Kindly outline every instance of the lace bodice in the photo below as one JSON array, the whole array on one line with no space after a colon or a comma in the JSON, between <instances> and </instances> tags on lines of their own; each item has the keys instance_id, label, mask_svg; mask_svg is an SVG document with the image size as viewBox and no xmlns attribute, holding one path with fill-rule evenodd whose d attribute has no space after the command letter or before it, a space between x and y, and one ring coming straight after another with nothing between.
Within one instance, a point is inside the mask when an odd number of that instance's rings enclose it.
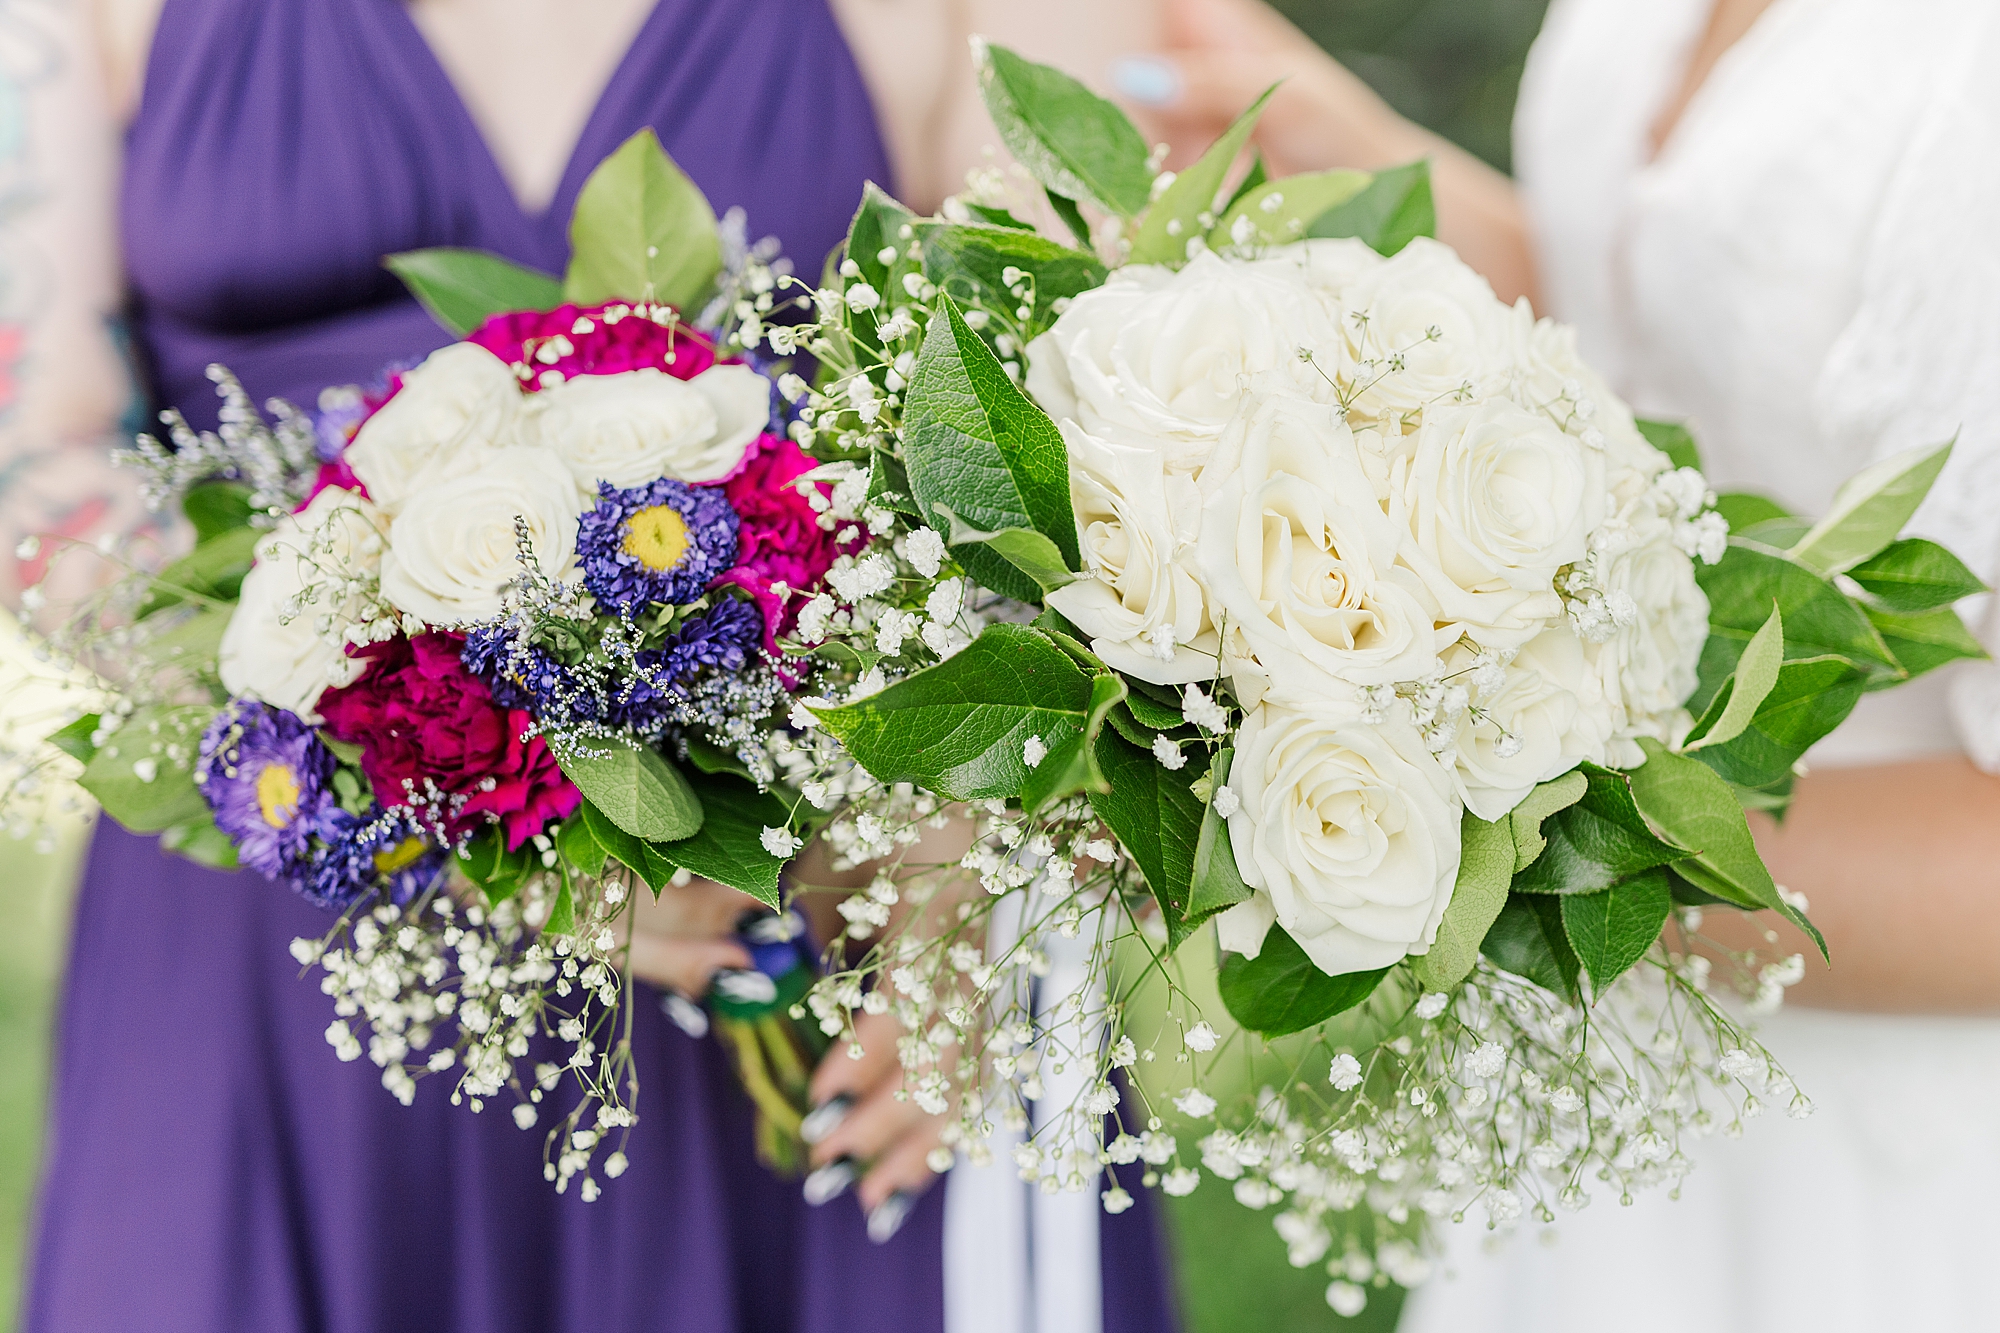
<instances>
[{"instance_id":1,"label":"lace bodice","mask_svg":"<svg viewBox=\"0 0 2000 1333\"><path fill-rule=\"evenodd\" d=\"M1807 514L1822 512L1839 482L1875 457L1957 436L1955 456L1912 529L1948 544L1989 583L2000 582L2000 227L2000 7L1987 0L1777 0L1715 67L1656 158L1649 133L1704 27L1711 0L1557 0L1526 72L1516 124L1517 156L1549 312L1578 325L1583 348L1643 414L1688 419L1700 438L1709 475L1718 488L1760 490ZM1977 663L1868 701L1823 757L1883 757L1962 747L1983 767L2000 769L2000 667ZM1964 608L1989 644L2000 644L2000 614L1979 603Z\"/></svg>"}]
</instances>

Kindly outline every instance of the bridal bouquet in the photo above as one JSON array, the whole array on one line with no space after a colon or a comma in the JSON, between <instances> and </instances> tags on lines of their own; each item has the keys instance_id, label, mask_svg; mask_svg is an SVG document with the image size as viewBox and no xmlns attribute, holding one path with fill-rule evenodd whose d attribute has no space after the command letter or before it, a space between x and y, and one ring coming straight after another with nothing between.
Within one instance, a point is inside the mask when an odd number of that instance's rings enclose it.
<instances>
[{"instance_id":1,"label":"bridal bouquet","mask_svg":"<svg viewBox=\"0 0 2000 1333\"><path fill-rule=\"evenodd\" d=\"M1184 1195L1212 1175L1275 1219L1295 1265L1327 1263L1335 1308L1358 1309L1367 1282L1419 1280L1429 1220L1482 1214L1496 1226L1681 1179L1687 1135L1736 1131L1763 1106L1811 1110L1723 992L1773 1004L1805 962L1702 945L1703 913L1768 910L1819 936L1758 858L1744 811L1783 812L1800 759L1863 695L1980 651L1950 606L1981 586L1947 551L1900 534L1949 449L1893 458L1851 481L1817 523L1707 486L1685 431L1638 420L1577 356L1569 330L1512 307L1433 239L1425 169L1270 178L1237 169L1261 101L1190 168L1166 173L1122 114L1058 72L981 45L981 86L1021 175L994 175L925 218L871 188L819 284L804 284L725 223L645 135L600 167L577 207L572 267L560 281L473 252L423 251L392 262L460 341L388 381L264 423L224 373L224 427L137 451L204 540L57 643L107 671L106 702L55 737L109 813L195 857L258 869L341 915L294 951L332 998L335 1052L371 1058L398 1097L442 1073L474 1110L505 1092L525 1129L569 1070L585 1091L549 1132L549 1179L595 1198L634 1116L619 924L637 897L702 875L781 909L823 903L819 968L801 965L804 922L787 911L748 928L779 962L730 980L714 1004L779 1142L798 1125L802 1060L858 1041L856 1014L897 1016L906 1095L948 1122L933 1167L1003 1157L1043 1191L1096 1189L1115 1213L1141 1184ZM828 893L792 862L810 845L867 887ZM1185 961L1219 949L1215 1009Z\"/></svg>"}]
</instances>

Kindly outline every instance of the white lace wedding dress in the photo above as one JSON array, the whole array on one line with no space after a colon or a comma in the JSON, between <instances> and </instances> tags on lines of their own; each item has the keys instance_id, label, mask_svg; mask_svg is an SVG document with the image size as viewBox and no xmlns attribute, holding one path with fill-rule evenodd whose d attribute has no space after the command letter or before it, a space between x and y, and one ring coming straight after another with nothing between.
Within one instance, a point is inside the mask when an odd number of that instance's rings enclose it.
<instances>
[{"instance_id":1,"label":"white lace wedding dress","mask_svg":"<svg viewBox=\"0 0 2000 1333\"><path fill-rule=\"evenodd\" d=\"M1515 138L1549 312L1580 326L1583 348L1643 414L1690 419L1717 488L1761 490L1805 514L1822 512L1839 481L1883 453L1959 435L1953 461L1913 527L1952 546L1988 583L2000 583L2000 4L1993 0L1777 0L1716 67L1655 160L1648 131L1684 73L1712 0L1557 0L1526 70ZM1802 1124L1774 1112L1737 1141L1702 1141L1680 1202L1649 1194L1627 1209L1605 1194L1546 1244L1529 1229L1495 1248L1477 1220L1449 1230L1450 1253L1405 1320L1405 1333L1616 1333L1922 1329L1929 1333L2000 1328L1991 1268L2000 1238L2000 1019L1857 1015L1790 1008L1763 1024L1765 1039L1820 1108ZM1977 663L1868 700L1811 759L1820 767L1957 750L2000 769L2000 667ZM2000 645L2000 615L1974 605L1975 628ZM1884 913L1911 910L1893 883L1881 886Z\"/></svg>"}]
</instances>

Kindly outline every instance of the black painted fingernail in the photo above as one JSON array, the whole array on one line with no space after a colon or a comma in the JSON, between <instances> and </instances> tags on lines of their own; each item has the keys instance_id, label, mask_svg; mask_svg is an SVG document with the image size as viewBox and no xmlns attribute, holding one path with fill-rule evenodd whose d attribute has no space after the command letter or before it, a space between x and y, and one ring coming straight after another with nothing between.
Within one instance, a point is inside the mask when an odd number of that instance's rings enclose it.
<instances>
[{"instance_id":1,"label":"black painted fingernail","mask_svg":"<svg viewBox=\"0 0 2000 1333\"><path fill-rule=\"evenodd\" d=\"M811 1172L805 1179L802 1186L803 1199L811 1206L819 1207L845 1193L858 1177L858 1166L851 1157L842 1157Z\"/></svg>"},{"instance_id":2,"label":"black painted fingernail","mask_svg":"<svg viewBox=\"0 0 2000 1333\"><path fill-rule=\"evenodd\" d=\"M844 1119L854 1104L853 1095L840 1092L811 1110L802 1120L799 1132L801 1139L808 1145L817 1144L827 1137Z\"/></svg>"},{"instance_id":3,"label":"black painted fingernail","mask_svg":"<svg viewBox=\"0 0 2000 1333\"><path fill-rule=\"evenodd\" d=\"M885 1244L899 1232L914 1206L917 1196L907 1191L897 1191L889 1196L866 1215L866 1226L869 1239L877 1245Z\"/></svg>"}]
</instances>

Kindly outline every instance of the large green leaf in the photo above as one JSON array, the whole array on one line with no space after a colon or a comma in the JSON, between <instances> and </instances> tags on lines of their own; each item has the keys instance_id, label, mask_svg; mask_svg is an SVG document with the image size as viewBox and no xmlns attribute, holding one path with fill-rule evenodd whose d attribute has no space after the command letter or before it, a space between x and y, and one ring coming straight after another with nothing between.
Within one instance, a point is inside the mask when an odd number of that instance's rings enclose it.
<instances>
[{"instance_id":1,"label":"large green leaf","mask_svg":"<svg viewBox=\"0 0 2000 1333\"><path fill-rule=\"evenodd\" d=\"M1422 161L1375 173L1367 190L1316 218L1307 229L1308 237L1358 237L1382 255L1395 255L1414 238L1435 236L1436 220L1428 161Z\"/></svg>"},{"instance_id":2,"label":"large green leaf","mask_svg":"<svg viewBox=\"0 0 2000 1333\"><path fill-rule=\"evenodd\" d=\"M581 803L579 814L586 831L607 856L635 873L657 892L672 873L672 867L661 870L658 864L645 855L645 843L624 831L603 812L586 800Z\"/></svg>"},{"instance_id":3,"label":"large green leaf","mask_svg":"<svg viewBox=\"0 0 2000 1333\"><path fill-rule=\"evenodd\" d=\"M1130 218L1146 208L1153 178L1146 141L1121 110L1056 69L1025 60L1008 49L980 40L975 46L979 83L987 108L1009 151L1046 189L1070 199L1092 201L1109 212Z\"/></svg>"},{"instance_id":4,"label":"large green leaf","mask_svg":"<svg viewBox=\"0 0 2000 1333\"><path fill-rule=\"evenodd\" d=\"M1785 779L1806 751L1845 720L1862 695L1868 677L1843 658L1828 656L1784 663L1773 684L1740 731L1728 740L1708 743L1720 728L1707 731L1699 748L1688 746L1689 752L1731 782L1744 787L1766 788ZM1718 714L1724 717L1736 706L1732 687L1726 687L1697 727L1698 732Z\"/></svg>"},{"instance_id":5,"label":"large green leaf","mask_svg":"<svg viewBox=\"0 0 2000 1333\"><path fill-rule=\"evenodd\" d=\"M175 825L197 821L209 815L208 806L193 779L192 766L202 735L218 711L210 705L155 705L137 709L92 755L78 781L118 823L135 832L157 833Z\"/></svg>"},{"instance_id":6,"label":"large green leaf","mask_svg":"<svg viewBox=\"0 0 2000 1333\"><path fill-rule=\"evenodd\" d=\"M1509 814L1507 820L1516 854L1511 873L1521 871L1534 862L1547 845L1541 826L1552 815L1577 803L1588 792L1588 780L1582 770L1573 770L1533 788Z\"/></svg>"},{"instance_id":7,"label":"large green leaf","mask_svg":"<svg viewBox=\"0 0 2000 1333\"><path fill-rule=\"evenodd\" d=\"M1460 866L1453 891L1430 951L1411 960L1415 973L1429 991L1449 991L1471 972L1485 937L1504 906L1515 867L1516 847L1510 819L1489 823L1467 811L1462 814Z\"/></svg>"},{"instance_id":8,"label":"large green leaf","mask_svg":"<svg viewBox=\"0 0 2000 1333\"><path fill-rule=\"evenodd\" d=\"M232 530L250 527L251 512L251 487L240 482L212 481L198 484L187 491L182 498L182 511L194 528L198 542L205 542Z\"/></svg>"},{"instance_id":9,"label":"large green leaf","mask_svg":"<svg viewBox=\"0 0 2000 1333\"><path fill-rule=\"evenodd\" d=\"M460 338L474 331L494 315L515 311L552 309L563 301L563 284L557 279L484 250L438 247L391 254L383 261L441 326Z\"/></svg>"},{"instance_id":10,"label":"large green leaf","mask_svg":"<svg viewBox=\"0 0 2000 1333\"><path fill-rule=\"evenodd\" d=\"M921 229L925 277L962 306L1014 309L1020 304L1005 280L1010 267L1031 278L1035 304L1028 325L1031 332L1054 318L1053 303L1101 286L1108 274L1095 256L1030 232L987 225L925 224Z\"/></svg>"},{"instance_id":11,"label":"large green leaf","mask_svg":"<svg viewBox=\"0 0 2000 1333\"><path fill-rule=\"evenodd\" d=\"M987 345L969 328L949 296L940 296L908 387L903 410L904 462L915 498L933 528L950 530L940 505L971 527L990 532L1027 527L1053 541L1069 569L1079 562L1078 536L1070 498L1068 453L1056 424L1013 383ZM1020 600L1040 601L1039 585L995 552L972 545L960 549L967 571L985 587Z\"/></svg>"},{"instance_id":12,"label":"large green leaf","mask_svg":"<svg viewBox=\"0 0 2000 1333\"><path fill-rule=\"evenodd\" d=\"M1702 468L1698 446L1685 424L1637 418L1634 424L1645 439L1668 457L1675 467Z\"/></svg>"},{"instance_id":13,"label":"large green leaf","mask_svg":"<svg viewBox=\"0 0 2000 1333\"><path fill-rule=\"evenodd\" d=\"M704 778L699 792L704 815L699 832L679 841L645 843L643 854L650 866L649 882L662 883L678 868L747 893L775 909L782 907L781 878L786 862L767 851L761 842L765 827L790 828L790 817L783 803L769 793L760 793L752 783L733 777L717 775Z\"/></svg>"},{"instance_id":14,"label":"large green leaf","mask_svg":"<svg viewBox=\"0 0 2000 1333\"><path fill-rule=\"evenodd\" d=\"M1831 655L1843 657L1873 675L1901 678L1901 670L1863 610L1820 575L1775 550L1740 538L1732 538L1721 561L1712 566L1697 566L1697 577L1710 602L1710 632L1702 651L1699 686L1687 706L1698 714L1704 712L1721 686L1735 670L1742 651L1771 616L1774 604L1783 617L1785 657L1790 660Z\"/></svg>"},{"instance_id":15,"label":"large green leaf","mask_svg":"<svg viewBox=\"0 0 2000 1333\"><path fill-rule=\"evenodd\" d=\"M47 742L82 763L88 764L97 749L92 739L102 722L102 714L90 713L79 717L46 737Z\"/></svg>"},{"instance_id":16,"label":"large green leaf","mask_svg":"<svg viewBox=\"0 0 2000 1333\"><path fill-rule=\"evenodd\" d=\"M1784 638L1781 612L1774 608L1765 625L1753 636L1739 659L1735 670L1710 707L1713 720L1705 716L1692 733L1686 747L1690 751L1732 740L1744 731L1777 681L1784 658Z\"/></svg>"},{"instance_id":17,"label":"large green leaf","mask_svg":"<svg viewBox=\"0 0 2000 1333\"><path fill-rule=\"evenodd\" d=\"M1275 88L1275 84L1258 98L1197 161L1179 173L1148 212L1133 242L1130 262L1177 266L1191 258L1190 243L1205 243L1228 173L1244 147Z\"/></svg>"},{"instance_id":18,"label":"large green leaf","mask_svg":"<svg viewBox=\"0 0 2000 1333\"><path fill-rule=\"evenodd\" d=\"M558 830L555 840L559 854L585 876L600 877L611 852L592 832L580 807Z\"/></svg>"},{"instance_id":19,"label":"large green leaf","mask_svg":"<svg viewBox=\"0 0 2000 1333\"><path fill-rule=\"evenodd\" d=\"M1985 658L1988 654L1953 608L1944 608L1912 615L1898 615L1869 608L1867 616L1903 669L1913 678L1956 660ZM1869 682L1869 690L1886 688L1902 682L1894 677L1877 677Z\"/></svg>"},{"instance_id":20,"label":"large green leaf","mask_svg":"<svg viewBox=\"0 0 2000 1333\"><path fill-rule=\"evenodd\" d=\"M463 847L458 858L458 867L468 880L481 889L489 904L496 905L513 897L532 874L540 868L539 857L531 842L511 851L506 847L506 838L499 825L487 825L476 831Z\"/></svg>"},{"instance_id":21,"label":"large green leaf","mask_svg":"<svg viewBox=\"0 0 2000 1333\"><path fill-rule=\"evenodd\" d=\"M715 217L704 195L666 153L650 127L633 135L591 173L581 190L570 224L571 259L563 284L563 298L583 306L618 299L650 299L689 313L708 291L723 262Z\"/></svg>"},{"instance_id":22,"label":"large green leaf","mask_svg":"<svg viewBox=\"0 0 2000 1333\"><path fill-rule=\"evenodd\" d=\"M139 613L142 617L189 600L201 602L233 602L239 594L242 582L253 565L255 547L262 534L248 527L230 528L196 546L189 554L171 563L155 577Z\"/></svg>"},{"instance_id":23,"label":"large green leaf","mask_svg":"<svg viewBox=\"0 0 2000 1333\"><path fill-rule=\"evenodd\" d=\"M1686 856L1687 848L1661 841L1647 826L1622 773L1587 764L1582 769L1588 786L1579 800L1547 817L1541 828L1547 846L1533 862L1514 876L1512 887L1517 893L1540 894L1590 893L1608 888L1626 878Z\"/></svg>"},{"instance_id":24,"label":"large green leaf","mask_svg":"<svg viewBox=\"0 0 2000 1333\"><path fill-rule=\"evenodd\" d=\"M954 656L865 699L816 710L821 722L873 776L886 783L910 781L952 799L1009 798L1019 796L1030 772L1023 746L1033 737L1051 754L1084 730L1092 699L1092 678L1044 633L1005 622L988 626L976 641Z\"/></svg>"},{"instance_id":25,"label":"large green leaf","mask_svg":"<svg viewBox=\"0 0 2000 1333\"><path fill-rule=\"evenodd\" d=\"M1674 864L1672 869L1700 889L1742 907L1776 910L1810 934L1825 955L1825 941L1804 915L1784 901L1758 853L1742 809L1729 784L1701 761L1674 753L1655 740L1640 739L1647 761L1629 775L1633 797L1649 821L1670 839L1695 850L1691 856Z\"/></svg>"},{"instance_id":26,"label":"large green leaf","mask_svg":"<svg viewBox=\"0 0 2000 1333\"><path fill-rule=\"evenodd\" d=\"M1962 598L1986 591L1985 585L1952 553L1940 545L1923 539L1912 538L1895 541L1878 553L1848 570L1846 574L1870 593L1890 611L1905 615L1949 606Z\"/></svg>"},{"instance_id":27,"label":"large green leaf","mask_svg":"<svg viewBox=\"0 0 2000 1333\"><path fill-rule=\"evenodd\" d=\"M1170 950L1177 947L1194 929L1187 919L1190 888L1207 803L1191 789L1204 770L1194 757L1179 771L1166 770L1151 752L1131 744L1109 729L1098 740L1099 764L1110 790L1090 795L1091 807L1139 867L1160 908L1168 933Z\"/></svg>"},{"instance_id":28,"label":"large green leaf","mask_svg":"<svg viewBox=\"0 0 2000 1333\"><path fill-rule=\"evenodd\" d=\"M1213 792L1227 785L1234 749L1225 746L1215 754L1209 769L1211 796L1201 820L1191 872L1189 893L1184 917L1191 927L1252 896L1252 890L1243 882L1235 859L1227 821L1214 808Z\"/></svg>"},{"instance_id":29,"label":"large green leaf","mask_svg":"<svg viewBox=\"0 0 2000 1333\"><path fill-rule=\"evenodd\" d=\"M1790 557L1822 575L1842 572L1878 553L1898 536L1936 480L1951 453L1952 444L1909 449L1864 469L1841 486L1828 513L1789 549Z\"/></svg>"},{"instance_id":30,"label":"large green leaf","mask_svg":"<svg viewBox=\"0 0 2000 1333\"><path fill-rule=\"evenodd\" d=\"M161 830L161 845L163 849L201 865L220 870L236 870L240 864L238 850L235 843L215 823L212 816L205 816Z\"/></svg>"},{"instance_id":31,"label":"large green leaf","mask_svg":"<svg viewBox=\"0 0 2000 1333\"><path fill-rule=\"evenodd\" d=\"M1122 676L1102 670L1092 677L1090 698L1083 731L1050 752L1042 762L1029 771L1020 796L1025 809L1035 813L1056 800L1081 793L1100 793L1108 790L1108 783L1099 766L1096 741L1111 711L1126 698L1127 688Z\"/></svg>"},{"instance_id":32,"label":"large green leaf","mask_svg":"<svg viewBox=\"0 0 2000 1333\"><path fill-rule=\"evenodd\" d=\"M564 774L578 786L585 798L628 835L645 840L663 840L686 837L700 828L703 808L681 773L651 748L616 739L565 737L552 748Z\"/></svg>"},{"instance_id":33,"label":"large green leaf","mask_svg":"<svg viewBox=\"0 0 2000 1333\"><path fill-rule=\"evenodd\" d=\"M1597 894L1565 896L1561 901L1561 918L1567 939L1600 997L1612 982L1640 960L1658 936L1673 904L1666 870L1654 870Z\"/></svg>"},{"instance_id":34,"label":"large green leaf","mask_svg":"<svg viewBox=\"0 0 2000 1333\"><path fill-rule=\"evenodd\" d=\"M1270 1038L1308 1029L1367 1000L1388 972L1388 968L1333 976L1322 971L1283 928L1275 924L1268 930L1256 959L1226 953L1219 972L1218 988L1226 1008L1241 1026Z\"/></svg>"},{"instance_id":35,"label":"large green leaf","mask_svg":"<svg viewBox=\"0 0 2000 1333\"><path fill-rule=\"evenodd\" d=\"M1209 232L1209 245L1218 249L1237 244L1282 244L1304 239L1308 226L1334 208L1359 196L1374 180L1369 173L1350 170L1330 170L1267 181L1248 190L1240 189L1236 199Z\"/></svg>"},{"instance_id":36,"label":"large green leaf","mask_svg":"<svg viewBox=\"0 0 2000 1333\"><path fill-rule=\"evenodd\" d=\"M1562 899L1540 895L1511 894L1481 944L1481 953L1503 970L1525 978L1562 997L1576 999L1579 961L1562 925Z\"/></svg>"},{"instance_id":37,"label":"large green leaf","mask_svg":"<svg viewBox=\"0 0 2000 1333\"><path fill-rule=\"evenodd\" d=\"M1753 526L1767 521L1792 518L1791 514L1776 502L1764 496L1750 493L1725 493L1718 496L1715 506L1733 533L1741 534ZM1782 545L1788 545L1805 531L1810 525L1798 520L1802 525L1798 533L1784 541Z\"/></svg>"},{"instance_id":38,"label":"large green leaf","mask_svg":"<svg viewBox=\"0 0 2000 1333\"><path fill-rule=\"evenodd\" d=\"M864 185L863 199L851 221L844 249L846 257L860 270L858 276L847 278L847 286L864 283L875 290L887 302L895 295L891 274L901 262L906 241L900 233L908 225L914 234L915 215L871 181ZM869 312L846 308L845 322L850 334L865 347L879 350L880 344L875 325L886 312L879 306Z\"/></svg>"},{"instance_id":39,"label":"large green leaf","mask_svg":"<svg viewBox=\"0 0 2000 1333\"><path fill-rule=\"evenodd\" d=\"M1011 528L996 532L985 531L967 524L947 504L939 503L933 506L948 525L946 540L952 548L984 547L1030 578L1044 595L1076 581L1081 577L1069 568L1061 551L1050 538L1033 529Z\"/></svg>"}]
</instances>

